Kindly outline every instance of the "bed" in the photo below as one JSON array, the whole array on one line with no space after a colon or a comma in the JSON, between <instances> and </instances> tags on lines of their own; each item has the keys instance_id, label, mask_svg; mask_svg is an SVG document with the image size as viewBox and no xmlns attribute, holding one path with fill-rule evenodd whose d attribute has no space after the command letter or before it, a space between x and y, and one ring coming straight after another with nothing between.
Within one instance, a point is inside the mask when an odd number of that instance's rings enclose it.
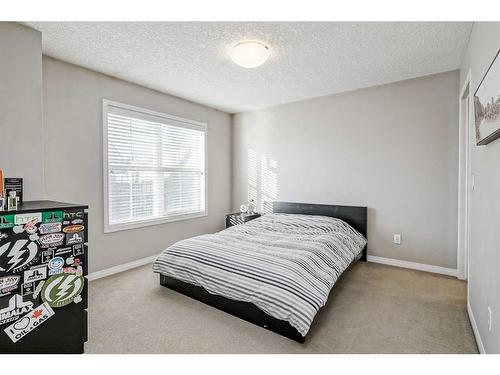
<instances>
[{"instance_id":1,"label":"bed","mask_svg":"<svg viewBox=\"0 0 500 375\"><path fill-rule=\"evenodd\" d=\"M301 343L305 342L305 338L316 313L325 304L334 285L346 270L359 260L366 261L367 243L367 207L361 207L282 202L272 202L272 213L244 224L232 227L218 233L199 236L177 242L159 255L153 265L153 271L160 274L161 285Z\"/></svg>"}]
</instances>

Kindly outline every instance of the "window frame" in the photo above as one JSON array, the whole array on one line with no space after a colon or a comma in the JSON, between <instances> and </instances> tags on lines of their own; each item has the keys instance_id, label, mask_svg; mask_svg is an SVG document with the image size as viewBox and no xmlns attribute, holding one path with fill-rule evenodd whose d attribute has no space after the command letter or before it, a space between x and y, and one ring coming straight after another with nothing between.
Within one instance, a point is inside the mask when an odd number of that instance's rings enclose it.
<instances>
[{"instance_id":1,"label":"window frame","mask_svg":"<svg viewBox=\"0 0 500 375\"><path fill-rule=\"evenodd\" d=\"M208 127L206 123L200 122L163 113L140 107L130 105L106 99L103 99L102 103L103 153L103 193L104 215L104 233L109 233L174 222L187 220L204 217L208 216L208 151L207 147ZM174 215L117 224L109 224L109 183L108 178L109 174L108 153L108 117L109 107L114 107L119 109L132 111L142 113L148 116L153 116L161 119L172 120L186 124L186 128L192 128L192 126L201 127L204 132L204 193L204 211L191 214Z\"/></svg>"}]
</instances>

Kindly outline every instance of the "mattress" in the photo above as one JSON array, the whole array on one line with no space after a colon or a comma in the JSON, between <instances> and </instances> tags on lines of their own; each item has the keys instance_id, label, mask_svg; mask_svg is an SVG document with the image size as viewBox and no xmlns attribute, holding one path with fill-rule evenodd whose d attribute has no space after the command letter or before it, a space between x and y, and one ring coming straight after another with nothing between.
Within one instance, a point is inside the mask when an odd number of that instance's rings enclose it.
<instances>
[{"instance_id":1,"label":"mattress","mask_svg":"<svg viewBox=\"0 0 500 375\"><path fill-rule=\"evenodd\" d=\"M362 251L366 244L366 239L348 224L339 219L321 216L289 214L268 214L245 224L234 226L217 233L198 236L177 242L165 250L158 256L153 265L153 271L204 288L209 292L235 300L252 303L269 315L288 322L305 337L317 312L327 301L330 290L342 273Z\"/></svg>"}]
</instances>

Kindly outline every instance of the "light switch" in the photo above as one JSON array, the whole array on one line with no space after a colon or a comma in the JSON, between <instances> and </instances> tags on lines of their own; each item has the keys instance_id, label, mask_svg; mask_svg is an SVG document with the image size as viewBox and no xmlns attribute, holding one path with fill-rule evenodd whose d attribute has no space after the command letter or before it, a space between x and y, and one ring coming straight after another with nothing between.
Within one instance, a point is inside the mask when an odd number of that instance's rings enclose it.
<instances>
[{"instance_id":1,"label":"light switch","mask_svg":"<svg viewBox=\"0 0 500 375\"><path fill-rule=\"evenodd\" d=\"M394 234L393 239L393 243L395 244L399 244L397 245L401 244L401 234Z\"/></svg>"}]
</instances>

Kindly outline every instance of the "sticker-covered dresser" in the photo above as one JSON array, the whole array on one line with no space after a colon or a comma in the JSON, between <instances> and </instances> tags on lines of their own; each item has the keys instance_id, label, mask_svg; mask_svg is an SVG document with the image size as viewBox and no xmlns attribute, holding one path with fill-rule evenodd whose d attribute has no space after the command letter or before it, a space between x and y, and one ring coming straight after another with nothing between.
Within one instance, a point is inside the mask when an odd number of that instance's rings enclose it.
<instances>
[{"instance_id":1,"label":"sticker-covered dresser","mask_svg":"<svg viewBox=\"0 0 500 375\"><path fill-rule=\"evenodd\" d=\"M88 235L87 206L50 201L30 201L21 203L16 211L0 211L0 353L84 353L84 343L87 339L87 241Z\"/></svg>"}]
</instances>

